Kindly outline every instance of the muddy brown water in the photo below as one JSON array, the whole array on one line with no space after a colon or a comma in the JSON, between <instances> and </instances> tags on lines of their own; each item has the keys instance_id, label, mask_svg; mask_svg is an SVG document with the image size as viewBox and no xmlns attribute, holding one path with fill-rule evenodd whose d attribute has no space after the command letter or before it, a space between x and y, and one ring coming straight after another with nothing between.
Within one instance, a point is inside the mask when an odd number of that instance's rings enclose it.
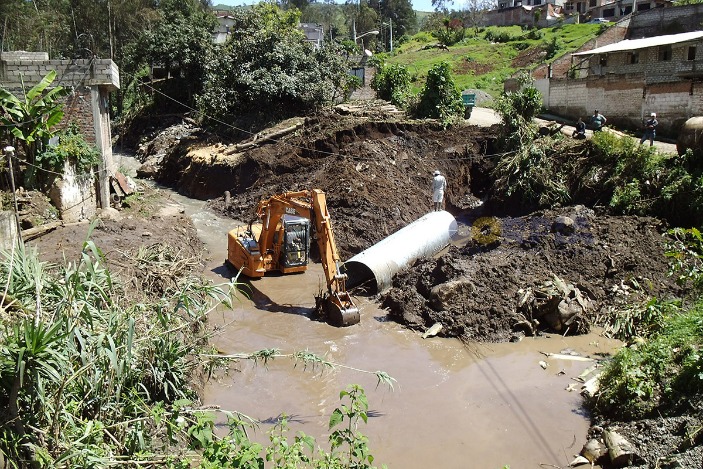
<instances>
[{"instance_id":1,"label":"muddy brown water","mask_svg":"<svg viewBox=\"0 0 703 469\"><path fill-rule=\"evenodd\" d=\"M302 431L317 438L317 444L327 449L328 423L332 410L340 404L339 392L352 382L365 388L369 403L369 422L358 429L368 437L375 465L387 464L390 468L503 468L538 468L544 465L566 466L585 443L589 420L581 405L580 384L573 379L594 363L547 358L542 352L557 353L568 349L590 357L610 353L619 345L594 333L585 336L528 338L516 343L464 345L454 339L432 338L423 340L419 334L385 320L386 314L368 298L356 298L361 310L361 324L347 328L335 328L310 318L315 294L325 285L321 266L313 264L307 273L263 278L253 282L250 299L242 294L232 310L218 310L210 320L221 327L213 342L223 354L244 353L275 348L286 354L307 350L343 366L324 370L308 368L288 358L278 358L266 365L243 361L205 386L204 404L242 413L261 422L251 435L254 440L267 443L267 432L283 414L289 415L291 433ZM185 206L208 250L208 274L214 282L224 282L232 273L222 264L226 255L226 232L234 226L232 220L224 220L205 210L203 202L175 196ZM395 379L394 390L378 384L373 374L344 367L368 371L383 370ZM569 384L576 384L577 391L567 391ZM544 370L539 361L549 365Z\"/></svg>"}]
</instances>

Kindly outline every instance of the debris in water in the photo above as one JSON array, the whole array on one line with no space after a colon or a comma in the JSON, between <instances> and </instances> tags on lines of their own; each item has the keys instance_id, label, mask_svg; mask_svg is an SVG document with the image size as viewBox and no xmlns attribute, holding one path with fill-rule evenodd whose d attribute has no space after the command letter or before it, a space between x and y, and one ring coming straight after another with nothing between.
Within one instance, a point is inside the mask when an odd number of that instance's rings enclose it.
<instances>
[{"instance_id":1,"label":"debris in water","mask_svg":"<svg viewBox=\"0 0 703 469\"><path fill-rule=\"evenodd\" d=\"M423 335L422 333L422 338L425 339L429 337L432 337L438 334L442 328L443 327L441 323L434 323Z\"/></svg>"}]
</instances>

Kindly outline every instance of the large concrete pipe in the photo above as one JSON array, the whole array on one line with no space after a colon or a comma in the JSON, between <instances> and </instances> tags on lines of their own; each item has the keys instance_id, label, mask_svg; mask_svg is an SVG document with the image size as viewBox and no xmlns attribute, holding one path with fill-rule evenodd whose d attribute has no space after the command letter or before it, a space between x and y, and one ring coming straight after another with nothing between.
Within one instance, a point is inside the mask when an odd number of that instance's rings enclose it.
<instances>
[{"instance_id":1,"label":"large concrete pipe","mask_svg":"<svg viewBox=\"0 0 703 469\"><path fill-rule=\"evenodd\" d=\"M445 211L438 211L429 213L369 248L349 259L344 265L344 271L348 274L347 287L352 288L363 285L372 293L381 292L390 287L393 275L420 258L434 255L449 244L451 238L457 231L457 222L451 214Z\"/></svg>"}]
</instances>

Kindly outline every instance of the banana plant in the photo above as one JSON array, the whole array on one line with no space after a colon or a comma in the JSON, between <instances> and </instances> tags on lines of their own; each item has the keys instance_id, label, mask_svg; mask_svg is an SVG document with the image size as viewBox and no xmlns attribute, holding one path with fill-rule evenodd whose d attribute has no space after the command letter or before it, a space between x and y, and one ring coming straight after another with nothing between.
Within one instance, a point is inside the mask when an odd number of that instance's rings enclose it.
<instances>
[{"instance_id":1,"label":"banana plant","mask_svg":"<svg viewBox=\"0 0 703 469\"><path fill-rule=\"evenodd\" d=\"M60 86L49 88L56 78L56 71L51 71L37 84L27 91L23 79L22 86L23 97L19 98L6 89L0 87L0 141L4 140L21 148L26 159L29 164L27 179L29 187L36 185L36 168L32 165L36 164L37 154L54 134L53 128L61 121L64 115L61 99L69 91Z\"/></svg>"}]
</instances>

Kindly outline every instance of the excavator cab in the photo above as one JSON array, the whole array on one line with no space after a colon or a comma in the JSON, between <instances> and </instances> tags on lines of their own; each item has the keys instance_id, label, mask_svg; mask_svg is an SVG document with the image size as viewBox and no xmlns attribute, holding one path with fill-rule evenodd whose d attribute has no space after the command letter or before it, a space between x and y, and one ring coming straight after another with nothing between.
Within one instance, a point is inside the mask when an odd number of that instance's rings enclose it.
<instances>
[{"instance_id":1,"label":"excavator cab","mask_svg":"<svg viewBox=\"0 0 703 469\"><path fill-rule=\"evenodd\" d=\"M310 220L302 217L291 215L283 215L282 220L283 241L281 248L279 262L284 273L287 269L296 267L307 266L309 258L310 248Z\"/></svg>"},{"instance_id":2,"label":"excavator cab","mask_svg":"<svg viewBox=\"0 0 703 469\"><path fill-rule=\"evenodd\" d=\"M226 262L245 275L251 278L263 277L268 271L279 271L284 274L306 271L309 262L311 235L313 228L327 284L327 290L319 295L317 306L323 310L329 323L338 326L348 326L356 324L360 321L360 313L346 289L346 274L340 272L341 261L335 243L324 192L318 189L304 191L286 192L261 201L257 207L257 217L261 223L252 224L248 227L237 227L228 232L228 254Z\"/></svg>"}]
</instances>

